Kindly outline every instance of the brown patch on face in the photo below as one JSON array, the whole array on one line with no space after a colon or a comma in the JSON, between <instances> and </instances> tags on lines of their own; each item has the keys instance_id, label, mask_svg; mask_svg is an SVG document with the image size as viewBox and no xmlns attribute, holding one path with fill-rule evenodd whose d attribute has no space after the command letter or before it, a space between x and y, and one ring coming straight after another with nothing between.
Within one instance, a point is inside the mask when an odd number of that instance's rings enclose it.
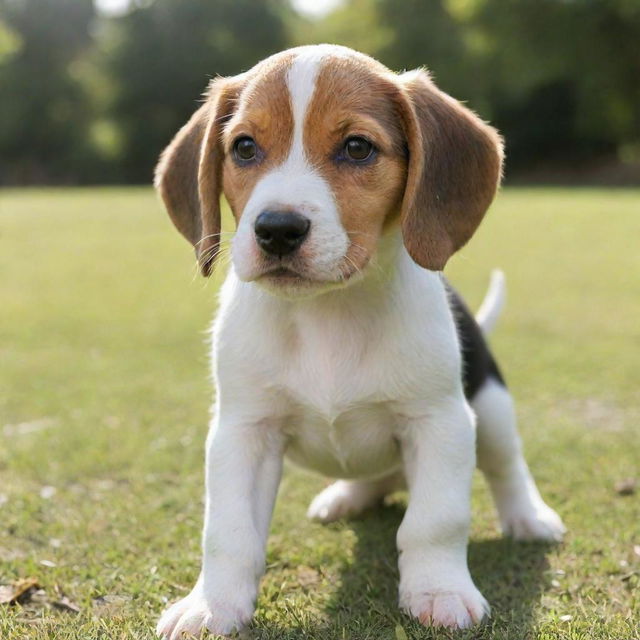
<instances>
[{"instance_id":1,"label":"brown patch on face","mask_svg":"<svg viewBox=\"0 0 640 640\"><path fill-rule=\"evenodd\" d=\"M266 172L282 163L288 154L293 136L293 117L289 93L286 82L286 74L294 56L278 56L275 60L269 59L254 69L256 72L239 97L235 114L226 125L223 135L223 145L225 156L223 167L223 189L237 222L257 182ZM251 138L257 143L258 149L257 159L248 163L240 163L234 157L233 148L235 140L246 136Z\"/></svg>"},{"instance_id":2,"label":"brown patch on face","mask_svg":"<svg viewBox=\"0 0 640 640\"><path fill-rule=\"evenodd\" d=\"M336 200L342 224L351 241L343 270L347 275L366 266L385 226L395 219L395 213L399 211L406 179L407 167L405 139L393 99L400 90L389 71L373 61L356 57L327 58L319 72L313 96L308 108L304 128L304 146L309 159L331 186ZM361 164L350 161L344 152L345 141L352 136L363 137L375 145L375 156Z\"/></svg>"}]
</instances>

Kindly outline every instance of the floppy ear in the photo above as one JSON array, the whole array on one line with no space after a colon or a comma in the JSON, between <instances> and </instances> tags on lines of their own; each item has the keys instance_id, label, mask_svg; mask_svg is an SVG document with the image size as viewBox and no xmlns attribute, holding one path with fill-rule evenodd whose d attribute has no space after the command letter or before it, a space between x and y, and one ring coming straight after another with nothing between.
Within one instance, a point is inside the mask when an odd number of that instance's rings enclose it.
<instances>
[{"instance_id":1,"label":"floppy ear","mask_svg":"<svg viewBox=\"0 0 640 640\"><path fill-rule=\"evenodd\" d=\"M502 164L502 140L496 131L463 105L437 88L425 71L419 70L400 75L399 80L404 90L400 106L408 142L409 162L405 192L402 204L401 220L404 243L408 252L416 263L425 268L433 270L442 270L450 256L468 241L480 223L494 196L500 180Z\"/></svg>"},{"instance_id":2,"label":"floppy ear","mask_svg":"<svg viewBox=\"0 0 640 640\"><path fill-rule=\"evenodd\" d=\"M234 102L239 92L239 86L230 79L221 78L213 81L207 93L205 102L182 128L162 154L156 168L154 183L174 224L181 234L194 245L201 271L205 276L209 276L219 248L220 220L220 201L222 178L222 164L221 129L231 114Z\"/></svg>"}]
</instances>

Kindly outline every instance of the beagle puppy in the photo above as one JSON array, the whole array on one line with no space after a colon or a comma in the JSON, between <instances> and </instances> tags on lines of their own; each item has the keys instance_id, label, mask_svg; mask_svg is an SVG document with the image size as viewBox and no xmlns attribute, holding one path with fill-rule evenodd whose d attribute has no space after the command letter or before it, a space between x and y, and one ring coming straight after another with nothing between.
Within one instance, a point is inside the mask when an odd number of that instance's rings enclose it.
<instances>
[{"instance_id":1,"label":"beagle puppy","mask_svg":"<svg viewBox=\"0 0 640 640\"><path fill-rule=\"evenodd\" d=\"M246 626L252 619L259 581L264 569L267 536L285 454L296 463L337 480L312 500L307 516L323 522L359 513L401 486L409 490L408 506L398 533L400 607L426 625L462 628L481 622L490 608L472 581L466 559L470 514L470 485L476 461L490 483L504 533L519 539L559 540L565 530L559 516L542 500L523 457L511 397L482 336L497 318L503 290L501 275L496 274L478 323L440 273L450 256L470 239L493 199L501 177L502 143L499 134L458 101L439 90L423 69L397 75L370 57L340 46L321 45L296 48L271 56L240 76L212 80L204 102L163 153L156 172L156 186L177 229L194 245L202 274L209 275L219 250L221 193L226 197L238 225L231 247L231 266L221 291L219 311L213 329L213 364L217 395L206 448L206 496L202 570L191 593L165 611L157 627L158 635L174 640L186 632L198 636L204 629L223 635Z\"/></svg>"}]
</instances>

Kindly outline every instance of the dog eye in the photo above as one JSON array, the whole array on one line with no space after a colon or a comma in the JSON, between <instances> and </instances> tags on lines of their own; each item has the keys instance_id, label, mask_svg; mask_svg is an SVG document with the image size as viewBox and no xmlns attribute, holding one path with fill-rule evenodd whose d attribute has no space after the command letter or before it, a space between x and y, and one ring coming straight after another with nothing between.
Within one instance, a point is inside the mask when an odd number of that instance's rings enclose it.
<instances>
[{"instance_id":1,"label":"dog eye","mask_svg":"<svg viewBox=\"0 0 640 640\"><path fill-rule=\"evenodd\" d=\"M233 149L234 156L239 160L245 162L250 161L255 159L257 154L257 144L251 137L246 136L239 138L234 142Z\"/></svg>"},{"instance_id":2,"label":"dog eye","mask_svg":"<svg viewBox=\"0 0 640 640\"><path fill-rule=\"evenodd\" d=\"M347 158L355 162L363 162L369 159L372 155L374 151L374 147L373 144L363 137L358 136L354 136L347 139L344 146L344 151Z\"/></svg>"}]
</instances>

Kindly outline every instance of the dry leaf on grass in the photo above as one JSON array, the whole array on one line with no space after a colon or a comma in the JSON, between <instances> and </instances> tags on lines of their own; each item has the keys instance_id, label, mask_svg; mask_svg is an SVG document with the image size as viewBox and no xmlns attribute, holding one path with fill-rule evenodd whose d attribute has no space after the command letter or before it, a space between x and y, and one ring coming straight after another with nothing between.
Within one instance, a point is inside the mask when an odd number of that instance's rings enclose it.
<instances>
[{"instance_id":1,"label":"dry leaf on grass","mask_svg":"<svg viewBox=\"0 0 640 640\"><path fill-rule=\"evenodd\" d=\"M0 604L12 605L19 604L23 607L25 614L33 616L40 615L41 609L49 609L52 607L59 610L69 612L78 613L81 609L65 595L59 585L54 586L57 598L56 600L51 599L46 592L39 584L36 578L18 579L9 585L0 585Z\"/></svg>"},{"instance_id":2,"label":"dry leaf on grass","mask_svg":"<svg viewBox=\"0 0 640 640\"><path fill-rule=\"evenodd\" d=\"M23 579L19 579L8 585L0 585L0 604L9 604L22 603L29 600L35 592L39 589L39 585L37 579L33 578L27 578Z\"/></svg>"},{"instance_id":3,"label":"dry leaf on grass","mask_svg":"<svg viewBox=\"0 0 640 640\"><path fill-rule=\"evenodd\" d=\"M637 480L634 478L626 478L619 481L615 484L615 491L620 495L626 496L634 494L637 488Z\"/></svg>"},{"instance_id":4,"label":"dry leaf on grass","mask_svg":"<svg viewBox=\"0 0 640 640\"><path fill-rule=\"evenodd\" d=\"M64 592L62 588L59 584L56 584L54 588L57 599L52 601L51 600L51 605L55 608L62 611L73 613L79 613L80 609L78 605L70 600L68 596Z\"/></svg>"},{"instance_id":5,"label":"dry leaf on grass","mask_svg":"<svg viewBox=\"0 0 640 640\"><path fill-rule=\"evenodd\" d=\"M69 600L68 596L64 596L58 600L51 602L52 606L59 610L76 613L80 613L80 609L78 605Z\"/></svg>"}]
</instances>

